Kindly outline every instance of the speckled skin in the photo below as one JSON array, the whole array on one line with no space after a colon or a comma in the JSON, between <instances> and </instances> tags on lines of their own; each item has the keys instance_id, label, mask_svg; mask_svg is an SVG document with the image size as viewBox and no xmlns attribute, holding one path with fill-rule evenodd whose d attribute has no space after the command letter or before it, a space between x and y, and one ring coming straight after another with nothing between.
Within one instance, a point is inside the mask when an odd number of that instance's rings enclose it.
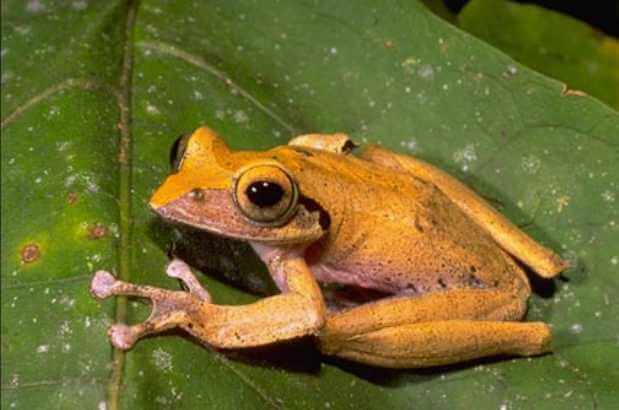
<instances>
[{"instance_id":1,"label":"speckled skin","mask_svg":"<svg viewBox=\"0 0 619 410\"><path fill-rule=\"evenodd\" d=\"M500 287L528 295L529 286L522 271L485 230L465 215L463 211L433 184L352 155L338 154L329 151L287 145L263 152L231 152L219 145L212 155L225 179L231 180L237 171L248 164L264 161L273 161L282 165L297 182L301 195L315 201L330 218L330 225L324 235L318 223L318 213L314 211L314 222L301 205L297 215L281 227L248 226L246 218L236 209L228 186L210 190L197 205L186 194L158 211L165 217L237 238L280 244L294 242L309 243L323 236L322 240L309 249L308 262L318 281L350 284L397 294L421 294L437 290L467 287L480 288ZM191 216L189 220L183 220L182 212Z\"/></svg>"},{"instance_id":2,"label":"speckled skin","mask_svg":"<svg viewBox=\"0 0 619 410\"><path fill-rule=\"evenodd\" d=\"M302 171L296 177L303 192L320 204L332 218L328 234L319 244L311 248L310 266L319 281L350 284L396 294L412 295L462 287L483 288L505 288L521 293L528 293L528 285L522 272L508 255L503 252L483 229L472 221L434 185L349 155L344 156L318 151L311 157L300 157ZM317 188L311 181L324 181ZM311 175L306 174L306 169L315 167ZM343 198L339 192L347 192Z\"/></svg>"},{"instance_id":3,"label":"speckled skin","mask_svg":"<svg viewBox=\"0 0 619 410\"><path fill-rule=\"evenodd\" d=\"M344 134L313 134L295 138L288 145L261 152L231 151L213 131L201 127L189 140L180 171L167 179L151 198L152 209L168 220L249 241L268 267L283 294L243 307L216 306L199 289L187 267L182 275L198 297L193 306L177 307L172 315L151 318L147 327L119 327L111 332L113 344L126 349L141 335L178 325L204 342L224 348L256 346L309 334L317 335L322 352L386 367L424 367L498 354L532 355L549 351L550 331L543 323L514 323L525 315L530 286L524 272L513 259L512 254L547 278L564 269L564 262L523 233L458 181L425 163L372 146L357 157L347 153L353 145ZM255 222L242 211L234 194L237 182L247 171L259 167L290 176L298 189L298 204L285 220L269 223ZM395 296L342 312L327 312L317 280L379 290ZM99 273L97 284L93 279L93 294L103 297L122 293L126 286L139 293L135 285L113 282ZM168 290L156 297L165 301ZM179 298L170 293L168 303Z\"/></svg>"}]
</instances>

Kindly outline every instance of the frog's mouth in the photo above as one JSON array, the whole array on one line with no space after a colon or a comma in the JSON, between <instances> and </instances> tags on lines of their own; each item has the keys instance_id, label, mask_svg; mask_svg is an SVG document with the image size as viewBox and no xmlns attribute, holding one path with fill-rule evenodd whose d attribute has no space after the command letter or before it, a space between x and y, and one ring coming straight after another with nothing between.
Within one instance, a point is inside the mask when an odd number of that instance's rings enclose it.
<instances>
[{"instance_id":1,"label":"frog's mouth","mask_svg":"<svg viewBox=\"0 0 619 410\"><path fill-rule=\"evenodd\" d=\"M252 221L239 211L229 191L224 189L193 189L193 190L163 205L150 202L152 210L167 221L186 225L222 236L231 238L275 244L288 244L311 243L324 235L325 231L321 225L321 217L320 212L306 209L303 205L299 206L294 215L286 224L279 226L270 226Z\"/></svg>"}]
</instances>

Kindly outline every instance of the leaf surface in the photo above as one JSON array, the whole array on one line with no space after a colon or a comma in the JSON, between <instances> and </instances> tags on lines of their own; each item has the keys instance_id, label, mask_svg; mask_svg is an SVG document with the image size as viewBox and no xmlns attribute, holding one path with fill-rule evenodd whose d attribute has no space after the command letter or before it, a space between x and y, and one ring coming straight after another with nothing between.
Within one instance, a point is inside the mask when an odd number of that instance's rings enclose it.
<instances>
[{"instance_id":1,"label":"leaf surface","mask_svg":"<svg viewBox=\"0 0 619 410\"><path fill-rule=\"evenodd\" d=\"M90 408L107 404L107 408L430 408L609 408L617 381L619 268L617 194L619 115L594 98L563 94L562 84L527 69L495 49L433 16L419 2L357 2L354 8L342 2L163 2L49 2L37 1L2 3L2 408ZM533 236L574 262L552 292L545 288L531 300L529 318L554 325L556 353L534 359L498 360L424 371L387 371L321 358L308 346L292 347L243 360L213 352L186 338L170 335L145 339L126 355L112 352L104 329L118 317L134 321L143 319L148 309L134 302L95 302L88 294L88 280L96 269L113 270L131 281L176 289L177 283L164 276L167 244L175 240L175 231L156 222L146 203L152 191L168 173L168 150L177 136L209 123L236 149L261 149L283 143L296 133L345 131L361 142L379 142L394 150L417 155L449 171L500 205L501 210ZM230 277L263 290L264 270L244 246L215 244L208 257ZM219 303L246 303L258 298L210 275L200 277Z\"/></svg>"},{"instance_id":2,"label":"leaf surface","mask_svg":"<svg viewBox=\"0 0 619 410\"><path fill-rule=\"evenodd\" d=\"M502 50L523 64L566 83L566 87L575 92L579 91L589 93L617 109L619 108L619 42L614 38L596 30L586 24L568 16L534 5L525 5L507 1L473 0L466 5L457 18L458 26Z\"/></svg>"}]
</instances>

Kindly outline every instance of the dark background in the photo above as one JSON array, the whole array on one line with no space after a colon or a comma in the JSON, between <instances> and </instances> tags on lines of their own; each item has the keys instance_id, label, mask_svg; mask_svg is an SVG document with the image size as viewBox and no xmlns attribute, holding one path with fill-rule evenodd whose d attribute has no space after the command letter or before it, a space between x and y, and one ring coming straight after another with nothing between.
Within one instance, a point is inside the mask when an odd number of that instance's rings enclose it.
<instances>
[{"instance_id":1,"label":"dark background","mask_svg":"<svg viewBox=\"0 0 619 410\"><path fill-rule=\"evenodd\" d=\"M512 0L519 3L524 3L535 4L561 13L570 15L606 33L615 37L619 37L619 0L517 0ZM447 7L454 13L458 13L469 0L443 0Z\"/></svg>"}]
</instances>

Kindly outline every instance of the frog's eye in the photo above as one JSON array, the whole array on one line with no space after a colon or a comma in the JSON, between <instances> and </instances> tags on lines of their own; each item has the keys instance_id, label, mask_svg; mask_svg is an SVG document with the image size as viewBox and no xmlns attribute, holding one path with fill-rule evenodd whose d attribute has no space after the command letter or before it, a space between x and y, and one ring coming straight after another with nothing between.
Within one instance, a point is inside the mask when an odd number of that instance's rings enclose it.
<instances>
[{"instance_id":1,"label":"frog's eye","mask_svg":"<svg viewBox=\"0 0 619 410\"><path fill-rule=\"evenodd\" d=\"M171 148L169 158L171 167L175 172L179 170L182 163L186 148L191 134L183 134L176 139Z\"/></svg>"},{"instance_id":2,"label":"frog's eye","mask_svg":"<svg viewBox=\"0 0 619 410\"><path fill-rule=\"evenodd\" d=\"M298 195L296 185L288 174L280 167L273 165L260 165L242 171L236 180L234 195L237 206L248 218L256 222L274 224L285 223L294 211Z\"/></svg>"}]
</instances>

